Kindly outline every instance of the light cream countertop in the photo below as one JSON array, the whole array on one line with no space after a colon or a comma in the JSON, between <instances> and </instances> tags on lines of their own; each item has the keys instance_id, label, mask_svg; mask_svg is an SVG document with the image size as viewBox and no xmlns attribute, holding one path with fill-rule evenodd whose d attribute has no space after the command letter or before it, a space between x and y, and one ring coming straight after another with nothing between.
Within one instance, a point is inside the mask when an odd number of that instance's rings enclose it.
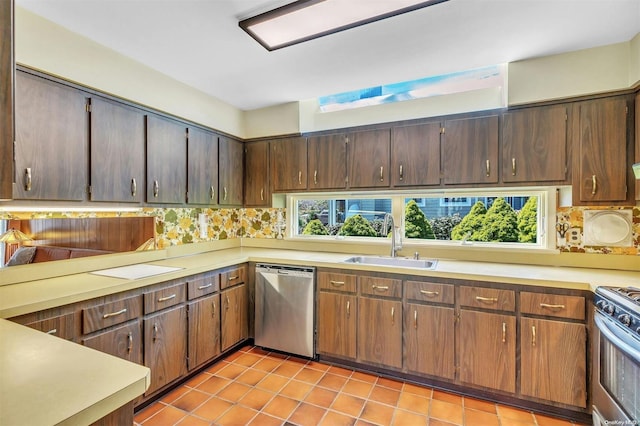
<instances>
[{"instance_id":1,"label":"light cream countertop","mask_svg":"<svg viewBox=\"0 0 640 426\"><path fill-rule=\"evenodd\" d=\"M150 382L150 369L144 367L8 321L0 319L0 340L2 347L0 354L0 425L7 426L73 425L90 424L124 405L145 392Z\"/></svg>"},{"instance_id":2,"label":"light cream countertop","mask_svg":"<svg viewBox=\"0 0 640 426\"><path fill-rule=\"evenodd\" d=\"M401 268L342 263L354 254L264 248L243 248L239 247L173 257L147 262L147 264L182 268L176 271L150 277L132 280L95 275L87 272L0 286L0 318L8 318L28 313L159 283L249 261L332 268L359 271L374 271L405 274L418 276L448 278L586 290L594 290L598 285L621 286L640 286L640 272L566 267L508 264L439 259L435 270L424 270L413 268Z\"/></svg>"}]
</instances>

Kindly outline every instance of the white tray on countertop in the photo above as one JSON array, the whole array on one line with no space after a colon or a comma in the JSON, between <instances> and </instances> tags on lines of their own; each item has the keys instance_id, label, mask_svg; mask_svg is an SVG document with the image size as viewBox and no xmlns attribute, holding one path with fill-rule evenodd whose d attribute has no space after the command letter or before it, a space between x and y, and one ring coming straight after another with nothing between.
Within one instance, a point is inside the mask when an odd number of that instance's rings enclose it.
<instances>
[{"instance_id":1,"label":"white tray on countertop","mask_svg":"<svg viewBox=\"0 0 640 426\"><path fill-rule=\"evenodd\" d=\"M141 264L137 264L135 265L131 265L95 271L89 272L92 274L118 278L129 279L131 280L149 277L179 270L184 268L176 267L171 267L155 265Z\"/></svg>"}]
</instances>

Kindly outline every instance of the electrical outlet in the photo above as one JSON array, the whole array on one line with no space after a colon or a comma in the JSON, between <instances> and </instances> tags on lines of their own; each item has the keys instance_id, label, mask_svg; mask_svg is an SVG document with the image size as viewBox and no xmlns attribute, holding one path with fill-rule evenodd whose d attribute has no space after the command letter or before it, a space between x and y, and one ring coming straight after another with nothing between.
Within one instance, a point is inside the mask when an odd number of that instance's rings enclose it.
<instances>
[{"instance_id":1,"label":"electrical outlet","mask_svg":"<svg viewBox=\"0 0 640 426\"><path fill-rule=\"evenodd\" d=\"M566 236L568 243L574 245L578 245L581 243L582 239L582 232L581 228L571 228L567 230Z\"/></svg>"}]
</instances>

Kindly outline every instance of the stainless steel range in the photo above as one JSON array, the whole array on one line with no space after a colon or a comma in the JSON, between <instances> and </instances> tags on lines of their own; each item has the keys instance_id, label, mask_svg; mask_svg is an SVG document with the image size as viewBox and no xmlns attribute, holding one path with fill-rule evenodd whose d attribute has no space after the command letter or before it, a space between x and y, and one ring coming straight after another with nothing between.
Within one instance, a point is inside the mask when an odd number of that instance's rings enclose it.
<instances>
[{"instance_id":1,"label":"stainless steel range","mask_svg":"<svg viewBox=\"0 0 640 426\"><path fill-rule=\"evenodd\" d=\"M595 324L593 340L593 378L592 382L593 420L595 426L616 424L640 425L640 288L598 287L594 298L595 308L594 320Z\"/></svg>"}]
</instances>

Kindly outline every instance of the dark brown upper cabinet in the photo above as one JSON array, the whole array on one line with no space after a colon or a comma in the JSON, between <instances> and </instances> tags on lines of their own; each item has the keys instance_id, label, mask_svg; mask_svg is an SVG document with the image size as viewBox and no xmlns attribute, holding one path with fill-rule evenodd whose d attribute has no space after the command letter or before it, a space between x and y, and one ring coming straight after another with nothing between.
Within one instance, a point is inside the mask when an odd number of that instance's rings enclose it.
<instances>
[{"instance_id":1,"label":"dark brown upper cabinet","mask_svg":"<svg viewBox=\"0 0 640 426\"><path fill-rule=\"evenodd\" d=\"M13 0L0 1L0 199L8 199L12 198L13 174L14 109L14 81L15 73L13 49L14 43L13 37L14 33L13 26L14 21Z\"/></svg>"},{"instance_id":2,"label":"dark brown upper cabinet","mask_svg":"<svg viewBox=\"0 0 640 426\"><path fill-rule=\"evenodd\" d=\"M391 141L391 183L393 187L440 185L440 133L441 127L439 123L428 123L426 124L392 128Z\"/></svg>"},{"instance_id":3,"label":"dark brown upper cabinet","mask_svg":"<svg viewBox=\"0 0 640 426\"><path fill-rule=\"evenodd\" d=\"M243 199L243 188L244 146L242 142L225 137L219 136L219 194L218 199L220 205L242 205Z\"/></svg>"},{"instance_id":4,"label":"dark brown upper cabinet","mask_svg":"<svg viewBox=\"0 0 640 426\"><path fill-rule=\"evenodd\" d=\"M603 202L612 202L621 203L632 202L633 197L628 190L628 185L632 179L631 165L632 141L630 117L633 103L628 96L618 96L577 103L574 110L576 123L574 136L577 140L577 146L574 157L578 160L573 179L573 205Z\"/></svg>"},{"instance_id":5,"label":"dark brown upper cabinet","mask_svg":"<svg viewBox=\"0 0 640 426\"><path fill-rule=\"evenodd\" d=\"M563 105L528 108L504 114L502 130L502 182L540 182L555 181L562 182L567 179L567 107Z\"/></svg>"},{"instance_id":6,"label":"dark brown upper cabinet","mask_svg":"<svg viewBox=\"0 0 640 426\"><path fill-rule=\"evenodd\" d=\"M260 141L260 142L245 143L245 165L244 188L244 205L252 207L267 207L271 205L271 194L269 188L269 141Z\"/></svg>"},{"instance_id":7,"label":"dark brown upper cabinet","mask_svg":"<svg viewBox=\"0 0 640 426\"><path fill-rule=\"evenodd\" d=\"M346 188L347 182L347 156L348 136L344 134L336 134L332 135L309 137L307 142L308 156L308 187L310 190L317 189L342 189Z\"/></svg>"},{"instance_id":8,"label":"dark brown upper cabinet","mask_svg":"<svg viewBox=\"0 0 640 426\"><path fill-rule=\"evenodd\" d=\"M380 130L365 131L348 134L349 152L349 169L348 176L350 188L370 188L389 187L390 183L390 129L384 129Z\"/></svg>"},{"instance_id":9,"label":"dark brown upper cabinet","mask_svg":"<svg viewBox=\"0 0 640 426\"><path fill-rule=\"evenodd\" d=\"M139 110L114 102L94 97L91 100L91 140L90 169L91 181L90 200L95 201L127 202L140 203L144 200L145 180L145 115Z\"/></svg>"},{"instance_id":10,"label":"dark brown upper cabinet","mask_svg":"<svg viewBox=\"0 0 640 426\"><path fill-rule=\"evenodd\" d=\"M147 115L147 186L146 201L150 203L175 204L185 204L186 198L187 178L186 174L187 154L187 133L186 126L182 123L155 115Z\"/></svg>"},{"instance_id":11,"label":"dark brown upper cabinet","mask_svg":"<svg viewBox=\"0 0 640 426\"><path fill-rule=\"evenodd\" d=\"M441 137L442 149L442 169L444 176L444 184L481 184L498 182L498 115L485 117L460 119L445 121Z\"/></svg>"},{"instance_id":12,"label":"dark brown upper cabinet","mask_svg":"<svg viewBox=\"0 0 640 426\"><path fill-rule=\"evenodd\" d=\"M15 199L81 201L86 199L88 150L88 124L87 99L81 91L22 72L16 72L15 103L15 116L16 134L15 153L16 183L13 194Z\"/></svg>"},{"instance_id":13,"label":"dark brown upper cabinet","mask_svg":"<svg viewBox=\"0 0 640 426\"><path fill-rule=\"evenodd\" d=\"M271 141L270 146L270 174L273 191L277 192L302 190L307 189L307 140L303 137L293 137Z\"/></svg>"},{"instance_id":14,"label":"dark brown upper cabinet","mask_svg":"<svg viewBox=\"0 0 640 426\"><path fill-rule=\"evenodd\" d=\"M187 155L187 201L190 204L209 205L215 205L218 201L218 136L214 133L191 126L188 130Z\"/></svg>"}]
</instances>

